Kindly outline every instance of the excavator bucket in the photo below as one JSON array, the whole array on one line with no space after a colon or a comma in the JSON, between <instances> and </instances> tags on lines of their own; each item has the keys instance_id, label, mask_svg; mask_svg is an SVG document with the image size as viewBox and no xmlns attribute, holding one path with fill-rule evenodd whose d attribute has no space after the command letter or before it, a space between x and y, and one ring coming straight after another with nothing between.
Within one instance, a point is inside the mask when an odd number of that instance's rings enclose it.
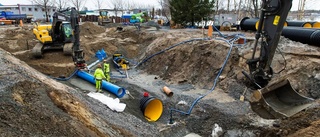
<instances>
[{"instance_id":1,"label":"excavator bucket","mask_svg":"<svg viewBox=\"0 0 320 137\"><path fill-rule=\"evenodd\" d=\"M313 100L312 98L309 98L301 95L293 89L288 79L286 79L273 83L266 87L259 90L253 92L252 99L256 101L251 102L251 106L253 111L254 111L263 118L270 119L280 118L285 117L290 117L299 112L305 109L310 106Z\"/></svg>"}]
</instances>

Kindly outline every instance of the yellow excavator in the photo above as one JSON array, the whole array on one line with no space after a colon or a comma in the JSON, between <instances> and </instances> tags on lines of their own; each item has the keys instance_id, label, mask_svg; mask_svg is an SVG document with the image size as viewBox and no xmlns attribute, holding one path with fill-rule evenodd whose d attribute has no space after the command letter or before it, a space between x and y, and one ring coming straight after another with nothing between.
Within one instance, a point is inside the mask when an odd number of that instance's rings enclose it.
<instances>
[{"instance_id":1,"label":"yellow excavator","mask_svg":"<svg viewBox=\"0 0 320 137\"><path fill-rule=\"evenodd\" d=\"M53 16L53 21L51 25L44 25L36 24L33 30L33 32L36 37L39 41L32 50L33 57L40 58L43 56L43 52L45 51L52 50L63 50L64 54L67 55L72 55L73 51L74 40L75 42L79 38L74 37L75 33L75 30L74 32L76 25L77 24L70 21L74 18L78 18L78 15L76 10L72 8L72 9L68 8L68 9L61 11L55 12ZM71 9L70 15L67 15L64 13L70 11Z\"/></svg>"},{"instance_id":2,"label":"yellow excavator","mask_svg":"<svg viewBox=\"0 0 320 137\"><path fill-rule=\"evenodd\" d=\"M111 23L111 21L108 16L107 13L108 15L108 11L106 10L101 9L100 11L99 9L99 14L100 16L98 18L98 25L104 26L109 23Z\"/></svg>"},{"instance_id":3,"label":"yellow excavator","mask_svg":"<svg viewBox=\"0 0 320 137\"><path fill-rule=\"evenodd\" d=\"M292 0L262 0L262 7L259 22L258 29L256 33L254 46L252 58L246 61L249 67L249 74L245 71L242 72L251 83L249 87L254 90L252 96L254 100L251 103L252 109L259 115L264 118L272 119L275 118L289 117L305 109L311 105L313 99L301 95L296 91L292 87L288 79L285 78L281 80L272 81L273 71L271 67L271 63L275 54L284 25L288 14L291 8L292 4ZM260 42L260 57L255 57L256 50L258 45Z\"/></svg>"}]
</instances>

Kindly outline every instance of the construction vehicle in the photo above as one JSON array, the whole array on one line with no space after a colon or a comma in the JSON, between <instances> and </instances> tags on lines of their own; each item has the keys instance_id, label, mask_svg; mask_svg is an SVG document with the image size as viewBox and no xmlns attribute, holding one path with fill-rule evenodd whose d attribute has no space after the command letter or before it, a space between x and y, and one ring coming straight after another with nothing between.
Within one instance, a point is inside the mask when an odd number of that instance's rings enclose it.
<instances>
[{"instance_id":1,"label":"construction vehicle","mask_svg":"<svg viewBox=\"0 0 320 137\"><path fill-rule=\"evenodd\" d=\"M66 10L55 12L53 16L53 20L52 25L36 25L36 26L33 30L33 31L40 43L36 44L36 45L32 50L33 55L36 57L42 57L43 50L63 49L64 54L72 55L73 61L78 68L84 68L85 66L84 54L82 49L80 49L80 38L79 17L77 9L73 7L71 8L67 8ZM69 16L63 13L66 12L71 11Z\"/></svg>"},{"instance_id":2,"label":"construction vehicle","mask_svg":"<svg viewBox=\"0 0 320 137\"><path fill-rule=\"evenodd\" d=\"M77 11L73 11L73 9L71 9L71 13L70 16L65 14L64 13L70 10L70 9L69 9L61 11L55 12L53 16L53 20L51 25L44 25L36 24L33 30L33 32L36 37L39 41L32 50L33 57L40 58L43 56L43 52L47 50L62 50L62 48L65 55L72 55L74 42L76 41L75 33L74 29L75 29L77 23L70 21L74 18L79 18L74 16L78 16Z\"/></svg>"},{"instance_id":3,"label":"construction vehicle","mask_svg":"<svg viewBox=\"0 0 320 137\"><path fill-rule=\"evenodd\" d=\"M129 69L129 61L125 59L125 58L122 54L118 53L114 53L116 54L113 54L113 63L114 63L116 68L118 69L127 70Z\"/></svg>"},{"instance_id":4,"label":"construction vehicle","mask_svg":"<svg viewBox=\"0 0 320 137\"><path fill-rule=\"evenodd\" d=\"M273 73L271 66L272 61L277 48L282 31L289 11L290 11L292 4L292 0L263 0L262 5L258 27L255 38L255 44L252 55L252 58L246 61L247 65L248 63L250 74L244 71L242 72L247 78L251 84L247 86L254 90L253 95L253 101L251 102L252 108L257 114L264 118L270 118L268 119L276 118L289 117L303 110L311 105L313 99L306 97L301 95L293 89L288 79L284 78L281 80L272 81ZM260 40L260 57L255 57L257 46Z\"/></svg>"},{"instance_id":5,"label":"construction vehicle","mask_svg":"<svg viewBox=\"0 0 320 137\"><path fill-rule=\"evenodd\" d=\"M108 11L106 10L99 10L99 14L100 16L98 18L98 25L104 26L109 23L111 23L111 21L108 16L107 17Z\"/></svg>"}]
</instances>

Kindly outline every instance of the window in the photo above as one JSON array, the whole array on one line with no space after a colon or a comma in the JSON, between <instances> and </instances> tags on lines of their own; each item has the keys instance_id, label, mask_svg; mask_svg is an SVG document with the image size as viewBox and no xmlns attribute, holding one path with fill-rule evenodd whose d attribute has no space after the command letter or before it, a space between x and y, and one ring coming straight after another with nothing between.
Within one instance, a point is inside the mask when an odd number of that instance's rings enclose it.
<instances>
[{"instance_id":1,"label":"window","mask_svg":"<svg viewBox=\"0 0 320 137\"><path fill-rule=\"evenodd\" d=\"M34 8L34 11L38 11L38 8Z\"/></svg>"},{"instance_id":2,"label":"window","mask_svg":"<svg viewBox=\"0 0 320 137\"><path fill-rule=\"evenodd\" d=\"M43 13L45 10L43 7L42 9Z\"/></svg>"},{"instance_id":3,"label":"window","mask_svg":"<svg viewBox=\"0 0 320 137\"><path fill-rule=\"evenodd\" d=\"M14 8L17 10L19 10L19 7Z\"/></svg>"},{"instance_id":4,"label":"window","mask_svg":"<svg viewBox=\"0 0 320 137\"><path fill-rule=\"evenodd\" d=\"M20 8L23 10L21 11L26 11L26 8L24 7Z\"/></svg>"},{"instance_id":5,"label":"window","mask_svg":"<svg viewBox=\"0 0 320 137\"><path fill-rule=\"evenodd\" d=\"M32 8L28 8L28 11L32 11Z\"/></svg>"}]
</instances>

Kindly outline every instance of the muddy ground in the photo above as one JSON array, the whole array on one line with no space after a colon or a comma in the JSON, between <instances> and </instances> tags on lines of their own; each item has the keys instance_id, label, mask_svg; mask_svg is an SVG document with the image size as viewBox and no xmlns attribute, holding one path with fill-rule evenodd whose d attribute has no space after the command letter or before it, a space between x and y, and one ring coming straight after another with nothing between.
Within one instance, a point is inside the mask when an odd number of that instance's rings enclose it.
<instances>
[{"instance_id":1,"label":"muddy ground","mask_svg":"<svg viewBox=\"0 0 320 137\"><path fill-rule=\"evenodd\" d=\"M320 136L318 132L320 117L319 113L320 81L320 48L306 45L283 38L281 38L279 48L284 57L277 51L272 65L276 73L285 66L286 70L274 75L275 79L286 77L291 81L294 88L303 95L317 99L311 107L289 118L272 120L262 119L249 108L250 92L248 93L244 102L238 100L245 88L244 79L241 71L246 69L245 60L251 56L252 43L248 41L247 45L239 45L233 49L227 64L214 91L209 94L195 105L190 115L183 115L179 113L173 113L174 125L167 125L170 117L169 109L173 108L188 111L194 100L210 90L229 49L229 45L220 40L203 40L186 43L171 49L142 62L146 58L177 43L196 38L204 38L203 31L191 29L165 30L155 31L152 27L138 32L134 27L125 27L123 32L117 32L115 28L103 28L90 23L83 23L81 27L81 45L86 55L86 60L92 60L97 50L104 49L110 57L113 53L121 53L131 60L132 68L129 72L130 79L112 78L113 83L123 87L135 97L134 100L127 95L120 100L128 105L124 113L113 112L104 105L86 95L91 90L79 87L73 83L78 83L82 80L76 77L71 80L77 82L58 82L46 76L69 76L74 70L71 56L64 56L62 52L46 52L43 58L37 59L32 57L31 50L37 41L32 34L31 25L21 28L2 26L0 38L1 58L1 95L0 130L1 136L146 136L184 136L190 133L195 133L202 136L211 136L215 123L223 128L222 136ZM162 100L164 105L164 111L161 118L156 122L148 122L144 119L139 107L139 99L144 91L148 91L154 96ZM168 86L174 93L173 97L169 98L159 90L164 86ZM112 68L113 74L117 74L116 70ZM253 34L246 33L246 36L253 36ZM140 62L138 68L133 66ZM180 101L187 102L181 105Z\"/></svg>"}]
</instances>

